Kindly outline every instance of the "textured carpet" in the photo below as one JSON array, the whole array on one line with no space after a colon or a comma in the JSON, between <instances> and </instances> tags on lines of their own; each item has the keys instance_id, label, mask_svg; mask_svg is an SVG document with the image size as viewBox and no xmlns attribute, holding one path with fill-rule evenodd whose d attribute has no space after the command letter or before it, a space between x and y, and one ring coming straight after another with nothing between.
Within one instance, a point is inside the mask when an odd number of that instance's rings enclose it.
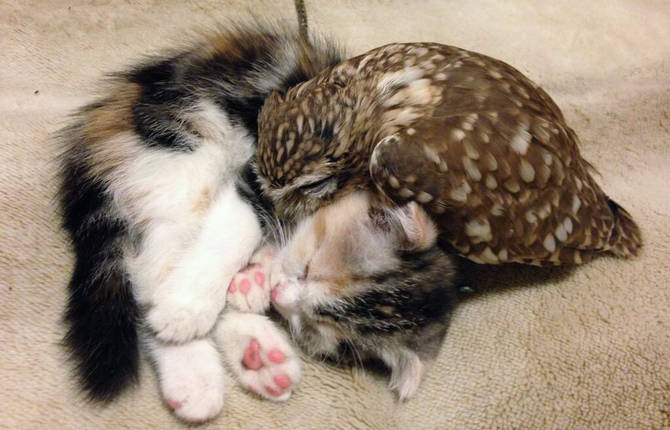
<instances>
[{"instance_id":1,"label":"textured carpet","mask_svg":"<svg viewBox=\"0 0 670 430\"><path fill-rule=\"evenodd\" d=\"M382 429L547 428L629 429L670 428L670 5L667 1L569 0L555 2L515 1L307 1L311 27L340 38L355 54L392 41L437 41L479 51L507 61L539 83L554 97L581 138L583 155L599 169L601 185L638 220L647 244L639 258L628 261L605 257L573 270L543 270L515 267L479 269L473 274L483 292L467 300L457 311L441 355L415 399L397 404L382 377L305 362L303 384L287 404L274 404L249 397L228 378L224 413L204 428L363 428ZM292 1L280 1L75 1L0 0L0 369L0 428L183 428L161 403L154 375L145 363L140 386L105 409L86 404L76 391L60 342L63 329L59 321L73 258L57 220L54 203L54 146L49 136L63 124L69 112L90 99L102 74L122 67L146 53L184 39L187 31L246 14L294 19Z\"/></svg>"}]
</instances>

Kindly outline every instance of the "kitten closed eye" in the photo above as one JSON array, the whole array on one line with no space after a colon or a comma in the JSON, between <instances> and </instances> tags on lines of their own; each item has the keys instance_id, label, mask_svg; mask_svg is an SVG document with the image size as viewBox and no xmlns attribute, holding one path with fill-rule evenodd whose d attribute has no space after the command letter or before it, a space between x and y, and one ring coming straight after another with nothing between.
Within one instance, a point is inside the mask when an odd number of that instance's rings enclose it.
<instances>
[{"instance_id":1,"label":"kitten closed eye","mask_svg":"<svg viewBox=\"0 0 670 430\"><path fill-rule=\"evenodd\" d=\"M304 281L308 278L310 267L310 263L307 263L305 266L303 274L299 277L298 276L298 280L303 281Z\"/></svg>"}]
</instances>

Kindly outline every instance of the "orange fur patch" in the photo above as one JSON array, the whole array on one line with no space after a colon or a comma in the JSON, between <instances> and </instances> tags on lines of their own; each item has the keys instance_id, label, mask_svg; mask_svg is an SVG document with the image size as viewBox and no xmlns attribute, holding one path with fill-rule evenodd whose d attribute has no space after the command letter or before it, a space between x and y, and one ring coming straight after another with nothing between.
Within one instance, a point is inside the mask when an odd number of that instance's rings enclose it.
<instances>
[{"instance_id":1,"label":"orange fur patch","mask_svg":"<svg viewBox=\"0 0 670 430\"><path fill-rule=\"evenodd\" d=\"M199 196L191 210L194 214L200 214L204 212L208 209L212 201L213 197L211 189L204 187Z\"/></svg>"},{"instance_id":2,"label":"orange fur patch","mask_svg":"<svg viewBox=\"0 0 670 430\"><path fill-rule=\"evenodd\" d=\"M112 90L112 96L106 100L104 105L97 107L86 114L83 135L84 148L81 148L89 159L88 164L92 175L101 178L105 177L140 149L132 137L134 133L133 129L132 108L140 97L141 87L137 84L124 82L116 85Z\"/></svg>"}]
</instances>

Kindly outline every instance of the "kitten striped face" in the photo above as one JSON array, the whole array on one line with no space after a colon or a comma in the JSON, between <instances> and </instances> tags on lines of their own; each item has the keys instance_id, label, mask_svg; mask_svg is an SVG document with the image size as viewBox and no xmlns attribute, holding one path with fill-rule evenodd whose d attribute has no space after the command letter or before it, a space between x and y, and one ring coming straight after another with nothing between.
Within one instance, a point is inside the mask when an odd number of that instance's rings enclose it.
<instances>
[{"instance_id":1,"label":"kitten striped face","mask_svg":"<svg viewBox=\"0 0 670 430\"><path fill-rule=\"evenodd\" d=\"M345 360L381 359L390 367L397 378L409 378L398 391L403 398L411 395L419 381L408 376L418 375L416 365L408 370L397 363L413 363L422 366L434 356L441 342L454 299L454 267L452 262L436 245L436 232L433 223L416 204L390 210L378 210L370 206L367 193L352 193L302 221L289 241L278 253L271 276L273 305L289 323L293 336L309 354L329 358L339 362Z\"/></svg>"}]
</instances>

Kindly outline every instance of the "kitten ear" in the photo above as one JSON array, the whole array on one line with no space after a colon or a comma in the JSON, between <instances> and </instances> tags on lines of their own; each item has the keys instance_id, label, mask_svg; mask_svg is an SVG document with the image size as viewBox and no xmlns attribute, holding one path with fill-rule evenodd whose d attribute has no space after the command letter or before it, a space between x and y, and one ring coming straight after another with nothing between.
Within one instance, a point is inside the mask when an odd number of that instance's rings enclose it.
<instances>
[{"instance_id":1,"label":"kitten ear","mask_svg":"<svg viewBox=\"0 0 670 430\"><path fill-rule=\"evenodd\" d=\"M424 250L434 245L438 235L436 226L427 213L415 202L410 202L409 204L394 210L393 218L397 221L398 225L405 249L412 250Z\"/></svg>"}]
</instances>

